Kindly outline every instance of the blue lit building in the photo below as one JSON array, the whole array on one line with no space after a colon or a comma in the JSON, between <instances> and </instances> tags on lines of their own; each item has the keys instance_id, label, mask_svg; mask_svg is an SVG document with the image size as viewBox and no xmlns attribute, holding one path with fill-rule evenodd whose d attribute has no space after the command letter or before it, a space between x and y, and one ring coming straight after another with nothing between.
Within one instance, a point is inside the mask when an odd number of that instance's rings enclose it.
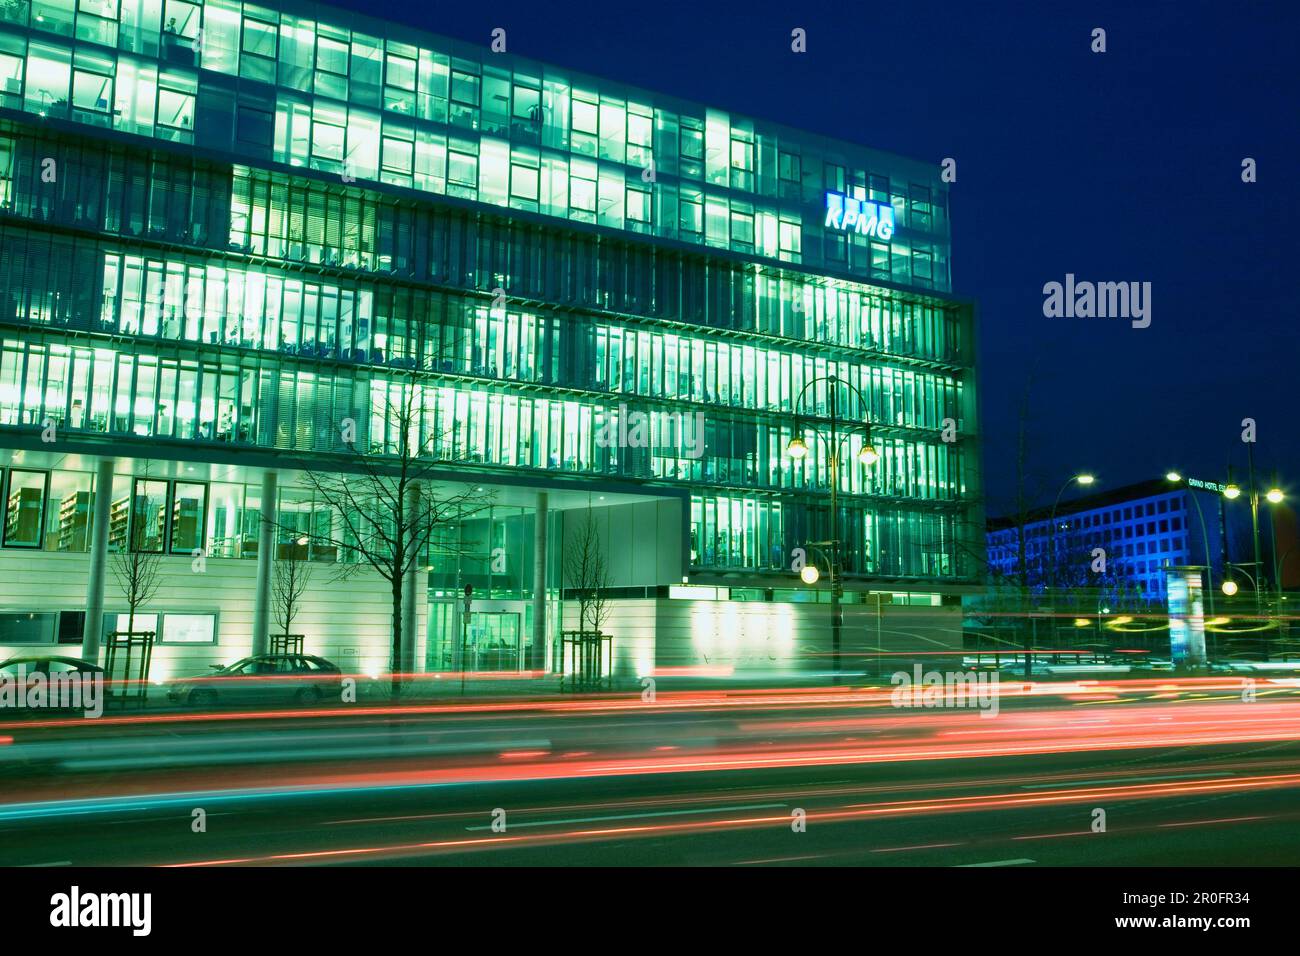
<instances>
[{"instance_id":1,"label":"blue lit building","mask_svg":"<svg viewBox=\"0 0 1300 956\"><path fill-rule=\"evenodd\" d=\"M1222 495L1223 485L1191 479L1176 484L1164 479L1156 479L1076 498L1062 503L1056 510L1054 527L1049 507L1031 512L1024 526L1027 577L1031 590L1042 590L1053 585L1066 588L1096 585L1097 577L1091 570L1094 549L1104 548L1110 580L1123 582L1149 602L1165 601L1165 566L1210 565L1215 589L1224 581L1225 564L1248 564L1253 561L1249 507L1244 496L1231 503ZM987 534L989 571L994 580L1018 581L1021 570L1019 525L1014 517L990 519ZM1261 548L1266 588L1273 579L1271 512L1261 513Z\"/></svg>"}]
</instances>

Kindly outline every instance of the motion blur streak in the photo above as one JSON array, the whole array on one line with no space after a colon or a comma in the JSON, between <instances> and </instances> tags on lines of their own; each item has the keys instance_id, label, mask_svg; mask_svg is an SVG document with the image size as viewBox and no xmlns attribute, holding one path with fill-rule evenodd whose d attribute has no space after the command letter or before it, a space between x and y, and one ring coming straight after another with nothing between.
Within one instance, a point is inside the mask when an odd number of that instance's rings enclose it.
<instances>
[{"instance_id":1,"label":"motion blur streak","mask_svg":"<svg viewBox=\"0 0 1300 956\"><path fill-rule=\"evenodd\" d=\"M1233 679L1163 679L1125 682L1006 683L1003 710L991 721L974 709L893 708L888 687L678 689L645 704L638 694L556 699L433 701L280 712L121 715L112 721L15 722L0 756L0 862L153 865L318 864L412 860L591 863L663 862L754 863L826 862L884 865L942 862L969 866L1023 855L1021 840L1034 839L1037 862L1204 861L1208 838L1233 837L1216 847L1215 861L1293 860L1290 820L1300 789L1300 691L1258 680L1253 699ZM191 835L188 821L196 807L211 815L206 833ZM1099 807L1110 813L1110 831L1088 828Z\"/></svg>"},{"instance_id":2,"label":"motion blur streak","mask_svg":"<svg viewBox=\"0 0 1300 956\"><path fill-rule=\"evenodd\" d=\"M1300 783L1300 774L1231 781L1190 781L1164 786L1138 786L1072 790L1030 795L1011 793L977 797L857 806L808 814L808 822L840 822L881 814L919 815L997 808L1014 808L1023 805L1123 799L1127 800L1210 793L1232 790L1239 791L1269 787L1293 787ZM197 861L176 866L200 866L287 862L361 855L395 855L414 851L453 850L527 843L548 843L620 837L646 837L705 830L727 830L787 823L790 817L765 815L714 820L572 830L526 836L501 836L287 854L277 854L233 860Z\"/></svg>"},{"instance_id":3,"label":"motion blur streak","mask_svg":"<svg viewBox=\"0 0 1300 956\"><path fill-rule=\"evenodd\" d=\"M687 710L727 710L741 708L867 707L892 708L891 687L841 687L660 691L653 702L644 702L639 695L590 696L579 700L559 698L463 700L432 703L386 704L359 704L336 707L313 707L308 709L184 711L100 717L93 722L94 727L159 725L238 721L444 715L467 716L524 713L578 714ZM1242 678L1212 677L1105 682L1086 680L1046 683L1002 681L990 689L1001 698L1034 697L1074 698L1101 694L1138 696L1150 693L1185 699L1214 690L1240 695ZM89 727L84 717L67 717L42 720L0 721L0 730L74 728ZM1294 691L1300 685L1300 680L1289 678L1257 678L1258 693Z\"/></svg>"}]
</instances>

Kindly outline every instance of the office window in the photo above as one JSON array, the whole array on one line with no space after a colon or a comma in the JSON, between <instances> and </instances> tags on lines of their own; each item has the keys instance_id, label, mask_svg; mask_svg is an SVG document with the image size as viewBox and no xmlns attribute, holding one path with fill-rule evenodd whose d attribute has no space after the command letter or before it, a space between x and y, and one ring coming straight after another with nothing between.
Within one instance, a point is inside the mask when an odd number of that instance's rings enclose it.
<instances>
[{"instance_id":1,"label":"office window","mask_svg":"<svg viewBox=\"0 0 1300 956\"><path fill-rule=\"evenodd\" d=\"M45 531L45 548L66 552L84 552L88 550L91 506L91 474L82 472L70 471L55 471L51 473Z\"/></svg>"},{"instance_id":2,"label":"office window","mask_svg":"<svg viewBox=\"0 0 1300 956\"><path fill-rule=\"evenodd\" d=\"M15 469L10 469L7 475L6 494L6 505L3 541L4 547L41 548L42 536L49 478L48 473Z\"/></svg>"},{"instance_id":3,"label":"office window","mask_svg":"<svg viewBox=\"0 0 1300 956\"><path fill-rule=\"evenodd\" d=\"M648 165L652 158L653 138L653 124L652 117L629 111L627 118L627 160L629 164L644 167Z\"/></svg>"},{"instance_id":4,"label":"office window","mask_svg":"<svg viewBox=\"0 0 1300 956\"><path fill-rule=\"evenodd\" d=\"M519 199L535 203L539 196L539 172L538 161L532 157L522 156L515 156L512 161L510 167L510 194L512 199Z\"/></svg>"},{"instance_id":5,"label":"office window","mask_svg":"<svg viewBox=\"0 0 1300 956\"><path fill-rule=\"evenodd\" d=\"M345 126L316 119L312 123L312 156L316 159L322 159L342 163L344 156Z\"/></svg>"},{"instance_id":6,"label":"office window","mask_svg":"<svg viewBox=\"0 0 1300 956\"><path fill-rule=\"evenodd\" d=\"M85 69L75 69L73 75L73 95L74 119L108 126L113 101L112 82L109 72L112 63L105 58L102 72Z\"/></svg>"},{"instance_id":7,"label":"office window","mask_svg":"<svg viewBox=\"0 0 1300 956\"><path fill-rule=\"evenodd\" d=\"M795 154L783 151L779 153L778 164L778 173L779 179L786 182L797 183L801 181L801 157Z\"/></svg>"},{"instance_id":8,"label":"office window","mask_svg":"<svg viewBox=\"0 0 1300 956\"><path fill-rule=\"evenodd\" d=\"M476 190L478 182L478 157L465 151L459 142L453 142L448 151L448 180L449 186L455 186L470 190Z\"/></svg>"},{"instance_id":9,"label":"office window","mask_svg":"<svg viewBox=\"0 0 1300 956\"><path fill-rule=\"evenodd\" d=\"M274 59L277 55L278 35L278 25L251 18L246 16L243 21L242 52L261 57Z\"/></svg>"},{"instance_id":10,"label":"office window","mask_svg":"<svg viewBox=\"0 0 1300 956\"><path fill-rule=\"evenodd\" d=\"M682 232L695 237L703 234L703 209L702 196L697 192L683 190L679 200L679 227Z\"/></svg>"},{"instance_id":11,"label":"office window","mask_svg":"<svg viewBox=\"0 0 1300 956\"><path fill-rule=\"evenodd\" d=\"M52 644L55 639L57 613L36 611L26 612L0 611L0 645Z\"/></svg>"},{"instance_id":12,"label":"office window","mask_svg":"<svg viewBox=\"0 0 1300 956\"><path fill-rule=\"evenodd\" d=\"M339 78L346 79L348 72L349 48L345 41L333 38L322 33L317 37L316 56L316 68L318 72L318 85L320 81L320 73ZM326 93L325 89L319 92Z\"/></svg>"},{"instance_id":13,"label":"office window","mask_svg":"<svg viewBox=\"0 0 1300 956\"><path fill-rule=\"evenodd\" d=\"M35 41L31 41L29 49L26 69L25 110L45 116L66 117L71 68L70 55L68 50Z\"/></svg>"},{"instance_id":14,"label":"office window","mask_svg":"<svg viewBox=\"0 0 1300 956\"><path fill-rule=\"evenodd\" d=\"M136 479L133 484L131 513L130 517L132 550L153 553L162 553L165 545L167 522L168 482L162 480Z\"/></svg>"},{"instance_id":15,"label":"office window","mask_svg":"<svg viewBox=\"0 0 1300 956\"><path fill-rule=\"evenodd\" d=\"M385 135L382 141L382 167L385 172L397 173L408 176L412 174L414 163L414 143L406 139Z\"/></svg>"},{"instance_id":16,"label":"office window","mask_svg":"<svg viewBox=\"0 0 1300 956\"><path fill-rule=\"evenodd\" d=\"M570 206L573 211L587 215L574 217L592 221L596 208L596 198L597 190L595 178L596 174L594 164L582 163L575 161L572 166L570 180Z\"/></svg>"},{"instance_id":17,"label":"office window","mask_svg":"<svg viewBox=\"0 0 1300 956\"><path fill-rule=\"evenodd\" d=\"M272 112L240 103L237 110L237 138L240 143L269 149L273 145L274 127L274 116Z\"/></svg>"},{"instance_id":18,"label":"office window","mask_svg":"<svg viewBox=\"0 0 1300 956\"><path fill-rule=\"evenodd\" d=\"M800 223L783 218L779 222L779 251L784 254L801 254L801 241L802 237Z\"/></svg>"},{"instance_id":19,"label":"office window","mask_svg":"<svg viewBox=\"0 0 1300 956\"><path fill-rule=\"evenodd\" d=\"M159 615L152 613L136 613L133 620L129 613L106 613L103 618L103 632L105 636L115 631L126 634L133 626L133 633L153 632L157 634Z\"/></svg>"},{"instance_id":20,"label":"office window","mask_svg":"<svg viewBox=\"0 0 1300 956\"><path fill-rule=\"evenodd\" d=\"M173 501L171 510L170 549L173 553L189 553L203 547L205 539L208 488L205 483L173 482Z\"/></svg>"},{"instance_id":21,"label":"office window","mask_svg":"<svg viewBox=\"0 0 1300 956\"><path fill-rule=\"evenodd\" d=\"M386 59L386 85L403 90L414 91L416 82L416 60L414 59L389 53Z\"/></svg>"},{"instance_id":22,"label":"office window","mask_svg":"<svg viewBox=\"0 0 1300 956\"><path fill-rule=\"evenodd\" d=\"M160 641L165 644L183 644L188 645L217 643L216 615L195 613L169 613L163 615Z\"/></svg>"},{"instance_id":23,"label":"office window","mask_svg":"<svg viewBox=\"0 0 1300 956\"><path fill-rule=\"evenodd\" d=\"M651 212L652 206L650 192L633 187L629 187L626 196L626 213L629 220L644 223L650 223L652 216Z\"/></svg>"},{"instance_id":24,"label":"office window","mask_svg":"<svg viewBox=\"0 0 1300 956\"><path fill-rule=\"evenodd\" d=\"M187 131L192 129L194 113L194 94L189 91L164 86L160 84L158 95L158 125Z\"/></svg>"}]
</instances>

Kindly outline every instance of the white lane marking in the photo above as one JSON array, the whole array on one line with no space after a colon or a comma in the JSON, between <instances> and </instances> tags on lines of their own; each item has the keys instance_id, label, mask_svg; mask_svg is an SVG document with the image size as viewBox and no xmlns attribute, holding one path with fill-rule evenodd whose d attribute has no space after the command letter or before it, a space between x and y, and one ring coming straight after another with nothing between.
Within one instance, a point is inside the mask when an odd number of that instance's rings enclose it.
<instances>
[{"instance_id":1,"label":"white lane marking","mask_svg":"<svg viewBox=\"0 0 1300 956\"><path fill-rule=\"evenodd\" d=\"M672 811L663 811L579 818L555 819L520 823L510 823L509 827L513 829L518 828L580 823L599 823L609 821L682 815L753 809L770 809L786 807L785 803L769 803L700 808ZM464 828L468 831L481 831L493 829L491 824L468 827Z\"/></svg>"},{"instance_id":2,"label":"white lane marking","mask_svg":"<svg viewBox=\"0 0 1300 956\"><path fill-rule=\"evenodd\" d=\"M1230 777L1236 774L1225 771L1208 771L1200 773L1177 774L1096 779L1084 781L1067 781L1068 785L1082 787L1103 784L1122 784L1132 782L1147 782L1184 779L1195 779L1213 777ZM1023 785L1018 789L1031 790L1058 789L1065 784L1059 783L1036 785Z\"/></svg>"},{"instance_id":3,"label":"white lane marking","mask_svg":"<svg viewBox=\"0 0 1300 956\"><path fill-rule=\"evenodd\" d=\"M1015 859L969 864L958 865L958 868L997 867L1006 866L1010 866L1033 863L1037 861L1026 858Z\"/></svg>"}]
</instances>

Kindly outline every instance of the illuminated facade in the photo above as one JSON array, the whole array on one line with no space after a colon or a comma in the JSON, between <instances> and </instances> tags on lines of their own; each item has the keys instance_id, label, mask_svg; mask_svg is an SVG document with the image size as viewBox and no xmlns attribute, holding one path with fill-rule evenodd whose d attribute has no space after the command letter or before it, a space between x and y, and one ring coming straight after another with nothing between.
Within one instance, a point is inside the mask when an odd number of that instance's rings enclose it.
<instances>
[{"instance_id":1,"label":"illuminated facade","mask_svg":"<svg viewBox=\"0 0 1300 956\"><path fill-rule=\"evenodd\" d=\"M793 406L805 382L833 373L861 391L880 460L869 470L855 464L862 436L849 441L840 478L840 530L848 589L947 592L977 578L982 560L972 307L950 296L948 202L935 167L611 83L322 6L174 0L2 0L0 15L0 444L4 447L5 552L85 552L99 461L114 455L111 551L124 543L129 522L144 523L150 548L254 563L264 472L275 470L278 510L309 529L325 515L293 473L343 462L342 420L356 422L355 447L381 459L396 447L388 397L415 388L422 428L453 473L511 490L481 531L522 556L500 574L431 556L431 599L470 579L486 596L524 603L537 583L526 543L535 507L518 488L566 490L560 509L607 490L631 508L639 496L682 501L682 562L618 582L647 589L689 583L795 587L790 553L803 542L829 539L827 451L814 438L825 404ZM634 415L646 426L646 442L611 441ZM797 463L783 453L798 428L813 452ZM430 610L428 666L447 664L434 650L440 611ZM71 643L77 627L56 617L41 627ZM32 608L0 587L0 605L19 616ZM340 556L312 545L310 559L328 564ZM511 660L541 666L541 654L519 651Z\"/></svg>"}]
</instances>

